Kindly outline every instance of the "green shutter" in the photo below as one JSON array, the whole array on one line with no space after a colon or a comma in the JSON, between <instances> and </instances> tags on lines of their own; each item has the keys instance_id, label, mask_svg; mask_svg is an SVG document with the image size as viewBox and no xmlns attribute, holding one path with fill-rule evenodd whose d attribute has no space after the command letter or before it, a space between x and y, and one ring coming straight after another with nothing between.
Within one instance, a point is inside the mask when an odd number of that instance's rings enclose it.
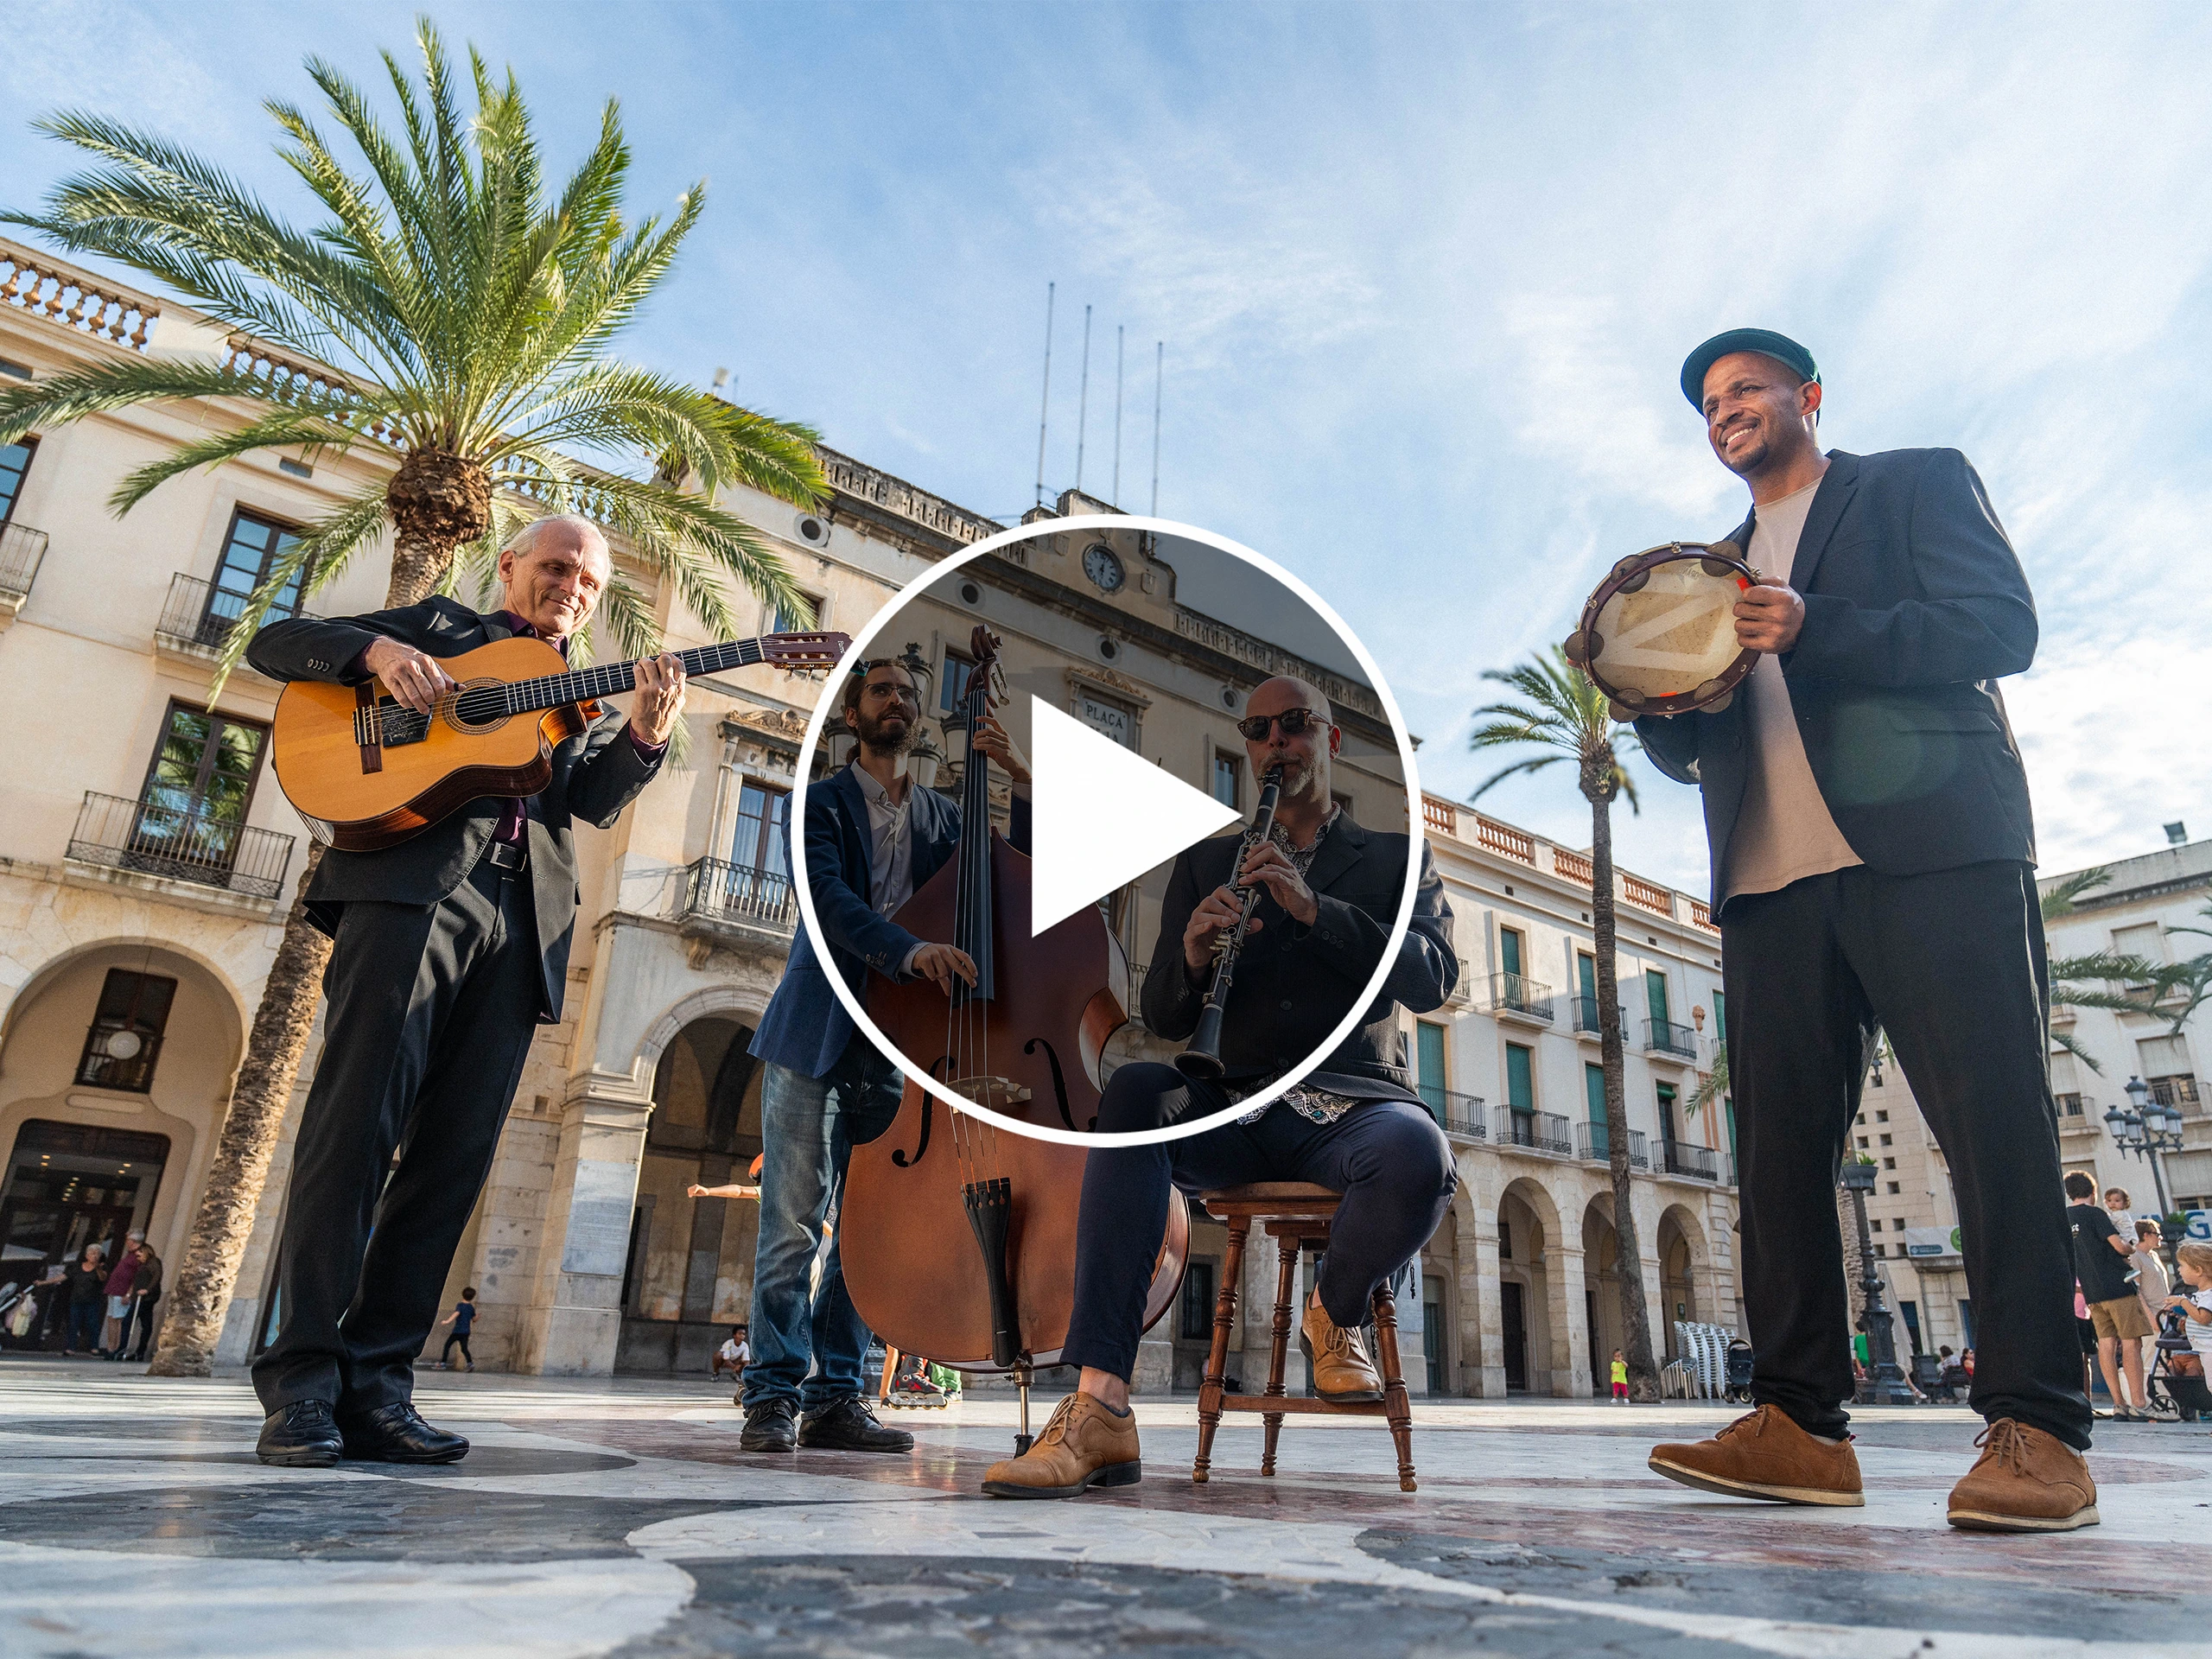
<instances>
[{"instance_id":1,"label":"green shutter","mask_svg":"<svg viewBox=\"0 0 2212 1659\"><path fill-rule=\"evenodd\" d=\"M1610 1141L1605 1108L1605 1077L1602 1065L1586 1063L1586 1091L1589 1120L1592 1126L1592 1141L1593 1152L1599 1157L1610 1157Z\"/></svg>"},{"instance_id":2,"label":"green shutter","mask_svg":"<svg viewBox=\"0 0 2212 1659\"><path fill-rule=\"evenodd\" d=\"M1594 1002L1597 994L1594 957L1585 954L1577 954L1579 994L1581 997Z\"/></svg>"},{"instance_id":3,"label":"green shutter","mask_svg":"<svg viewBox=\"0 0 2212 1659\"><path fill-rule=\"evenodd\" d=\"M1506 1046L1506 1083L1508 1103L1511 1110L1517 1112L1532 1112L1535 1108L1533 1089L1532 1052L1528 1046L1509 1043Z\"/></svg>"},{"instance_id":4,"label":"green shutter","mask_svg":"<svg viewBox=\"0 0 2212 1659\"><path fill-rule=\"evenodd\" d=\"M1418 1092L1440 1122L1444 1120L1446 1087L1446 1033L1444 1026L1426 1020L1416 1022Z\"/></svg>"},{"instance_id":5,"label":"green shutter","mask_svg":"<svg viewBox=\"0 0 2212 1659\"><path fill-rule=\"evenodd\" d=\"M1523 973L1522 953L1522 936L1517 931L1507 929L1500 931L1500 957L1502 971L1518 976Z\"/></svg>"},{"instance_id":6,"label":"green shutter","mask_svg":"<svg viewBox=\"0 0 2212 1659\"><path fill-rule=\"evenodd\" d=\"M1717 988L1713 994L1713 1003L1716 1039L1725 1044L1726 1038L1726 1026L1725 994Z\"/></svg>"},{"instance_id":7,"label":"green shutter","mask_svg":"<svg viewBox=\"0 0 2212 1659\"><path fill-rule=\"evenodd\" d=\"M1649 1016L1656 1025L1662 1027L1670 1023L1670 1016L1667 979L1662 970L1647 969L1645 974Z\"/></svg>"}]
</instances>

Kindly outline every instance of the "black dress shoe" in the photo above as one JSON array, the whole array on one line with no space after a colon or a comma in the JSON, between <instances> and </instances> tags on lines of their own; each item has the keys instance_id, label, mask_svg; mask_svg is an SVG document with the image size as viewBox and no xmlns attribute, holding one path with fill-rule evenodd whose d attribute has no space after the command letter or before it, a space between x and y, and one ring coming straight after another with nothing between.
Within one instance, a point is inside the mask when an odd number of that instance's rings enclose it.
<instances>
[{"instance_id":1,"label":"black dress shoe","mask_svg":"<svg viewBox=\"0 0 2212 1659\"><path fill-rule=\"evenodd\" d=\"M854 1397L836 1402L806 1418L798 1430L798 1444L811 1449L832 1449L880 1452L906 1452L913 1449L913 1436L906 1431L881 1427L862 1400Z\"/></svg>"},{"instance_id":2,"label":"black dress shoe","mask_svg":"<svg viewBox=\"0 0 2212 1659\"><path fill-rule=\"evenodd\" d=\"M343 1437L345 1456L347 1459L413 1464L438 1465L459 1461L467 1454L471 1443L463 1436L434 1427L424 1421L410 1404L404 1402L377 1408L365 1413L347 1414L340 1424Z\"/></svg>"},{"instance_id":3,"label":"black dress shoe","mask_svg":"<svg viewBox=\"0 0 2212 1659\"><path fill-rule=\"evenodd\" d=\"M257 1443L257 1454L262 1463L287 1467L331 1467L338 1463L344 1447L329 1403L316 1398L289 1403L267 1416Z\"/></svg>"},{"instance_id":4,"label":"black dress shoe","mask_svg":"<svg viewBox=\"0 0 2212 1659\"><path fill-rule=\"evenodd\" d=\"M741 1449L749 1452L791 1452L798 1443L795 1405L790 1399L777 1398L747 1408L746 1421L740 1438Z\"/></svg>"}]
</instances>

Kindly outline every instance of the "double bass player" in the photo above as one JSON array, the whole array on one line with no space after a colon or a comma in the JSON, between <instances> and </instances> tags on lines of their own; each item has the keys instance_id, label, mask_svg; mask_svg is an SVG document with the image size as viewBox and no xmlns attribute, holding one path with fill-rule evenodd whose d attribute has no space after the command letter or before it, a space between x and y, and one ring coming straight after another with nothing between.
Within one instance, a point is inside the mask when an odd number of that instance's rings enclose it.
<instances>
[{"instance_id":1,"label":"double bass player","mask_svg":"<svg viewBox=\"0 0 2212 1659\"><path fill-rule=\"evenodd\" d=\"M1077 1228L1074 1311L1060 1357L1080 1367L1077 1390L1063 1400L1028 1452L988 1468L982 1490L1001 1497L1064 1497L1141 1478L1141 1448L1128 1396L1153 1268L1166 1227L1172 1185L1190 1192L1255 1181L1307 1181L1343 1192L1325 1265L1302 1315L1302 1339L1318 1392L1337 1401L1380 1400L1382 1386L1357 1337L1376 1288L1415 1255L1439 1224L1458 1182L1447 1141L1411 1087L1396 1013L1441 1007L1459 971L1443 887L1425 849L1411 924L1381 993L1351 1035L1300 1085L1243 1119L1169 1142L1091 1150L1085 1168ZM1325 696L1304 681L1281 677L1255 688L1239 728L1255 778L1280 767L1280 795L1269 837L1255 844L1249 834L1211 838L1178 855L1163 906L1160 940L1141 995L1146 1026L1163 1039L1187 1039L1198 1027L1219 938L1241 915L1231 873L1262 888L1226 1004L1217 1081L1142 1062L1116 1070L1103 1095L1096 1129L1128 1133L1211 1115L1259 1091L1303 1059L1316 1033L1332 1031L1354 1008L1382 957L1404 887L1411 837L1366 830L1332 800L1330 772L1342 740Z\"/></svg>"}]
</instances>

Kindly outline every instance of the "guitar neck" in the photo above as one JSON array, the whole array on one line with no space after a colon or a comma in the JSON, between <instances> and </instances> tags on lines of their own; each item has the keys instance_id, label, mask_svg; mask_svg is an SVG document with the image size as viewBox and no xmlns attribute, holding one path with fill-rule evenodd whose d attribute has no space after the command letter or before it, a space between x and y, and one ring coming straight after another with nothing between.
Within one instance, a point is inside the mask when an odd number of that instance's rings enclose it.
<instances>
[{"instance_id":1,"label":"guitar neck","mask_svg":"<svg viewBox=\"0 0 2212 1659\"><path fill-rule=\"evenodd\" d=\"M506 714L517 714L571 704L634 690L636 661L632 659L509 683L504 688ZM760 639L753 639L694 648L676 653L688 677L754 664L765 660Z\"/></svg>"}]
</instances>

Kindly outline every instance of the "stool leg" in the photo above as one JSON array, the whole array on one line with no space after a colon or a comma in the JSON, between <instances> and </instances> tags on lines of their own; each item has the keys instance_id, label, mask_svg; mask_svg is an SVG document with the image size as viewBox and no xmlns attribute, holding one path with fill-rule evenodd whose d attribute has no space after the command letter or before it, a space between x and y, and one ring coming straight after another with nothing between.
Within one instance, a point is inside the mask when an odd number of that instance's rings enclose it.
<instances>
[{"instance_id":1,"label":"stool leg","mask_svg":"<svg viewBox=\"0 0 2212 1659\"><path fill-rule=\"evenodd\" d=\"M1402 1492L1414 1492L1416 1484L1411 1450L1411 1425L1409 1397L1402 1379L1394 1297L1387 1280L1376 1292L1373 1300L1377 1344L1385 1387L1385 1413L1396 1450Z\"/></svg>"},{"instance_id":2,"label":"stool leg","mask_svg":"<svg viewBox=\"0 0 2212 1659\"><path fill-rule=\"evenodd\" d=\"M1291 1326L1291 1305L1294 1292L1294 1277L1300 1241L1294 1232L1278 1238L1279 1272L1271 1336L1270 1369L1266 1394L1271 1397L1283 1397L1286 1393L1287 1349ZM1260 1471L1264 1478L1275 1474L1276 1451L1284 1413L1263 1413L1263 1453Z\"/></svg>"},{"instance_id":3,"label":"stool leg","mask_svg":"<svg viewBox=\"0 0 2212 1659\"><path fill-rule=\"evenodd\" d=\"M1209 1479L1211 1452L1222 1413L1226 1356L1236 1305L1243 1258L1250 1221L1240 1217L1230 1224L1224 1268L1224 1278L1217 1294L1214 1331L1199 1396L1198 1446L1192 1475L1194 1484L1205 1484Z\"/></svg>"}]
</instances>

